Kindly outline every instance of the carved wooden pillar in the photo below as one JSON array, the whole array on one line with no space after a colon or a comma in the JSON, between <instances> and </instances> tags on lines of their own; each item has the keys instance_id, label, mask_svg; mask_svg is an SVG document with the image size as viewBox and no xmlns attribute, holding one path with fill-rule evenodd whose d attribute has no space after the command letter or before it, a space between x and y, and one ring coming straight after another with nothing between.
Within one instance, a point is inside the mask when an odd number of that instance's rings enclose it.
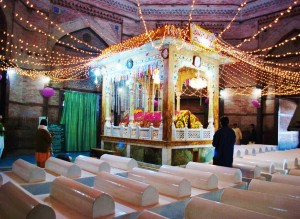
<instances>
[{"instance_id":1,"label":"carved wooden pillar","mask_svg":"<svg viewBox=\"0 0 300 219\"><path fill-rule=\"evenodd\" d=\"M163 141L172 141L172 128L174 112L174 81L173 77L174 69L174 56L173 52L175 49L173 45L169 45L169 57L165 59L164 60L164 70L163 91L163 107L162 111L163 123Z\"/></svg>"},{"instance_id":2,"label":"carved wooden pillar","mask_svg":"<svg viewBox=\"0 0 300 219\"><path fill-rule=\"evenodd\" d=\"M150 79L149 90L148 108L149 106L148 110L149 112L153 112L154 110L154 96L155 98L154 91L155 93L154 86L154 81L151 77Z\"/></svg>"},{"instance_id":3,"label":"carved wooden pillar","mask_svg":"<svg viewBox=\"0 0 300 219\"><path fill-rule=\"evenodd\" d=\"M102 114L105 118L105 125L110 126L111 124L111 85L110 78L107 76L103 76L103 82L102 93L105 98L105 101L102 101L102 112L106 112Z\"/></svg>"},{"instance_id":4,"label":"carved wooden pillar","mask_svg":"<svg viewBox=\"0 0 300 219\"><path fill-rule=\"evenodd\" d=\"M128 88L129 86L129 125L132 125L133 124L134 116L134 91L135 87L133 83L133 80L131 79L129 79Z\"/></svg>"},{"instance_id":5,"label":"carved wooden pillar","mask_svg":"<svg viewBox=\"0 0 300 219\"><path fill-rule=\"evenodd\" d=\"M150 100L149 91L149 84L151 79L149 78L151 77L148 77L145 82L143 88L144 86L145 97L145 101L144 112L149 112L149 98Z\"/></svg>"},{"instance_id":6,"label":"carved wooden pillar","mask_svg":"<svg viewBox=\"0 0 300 219\"><path fill-rule=\"evenodd\" d=\"M217 64L215 64L214 68L214 72L213 89L214 93L213 98L213 108L214 114L213 112L214 120L214 124L215 132L219 127L219 65Z\"/></svg>"},{"instance_id":7,"label":"carved wooden pillar","mask_svg":"<svg viewBox=\"0 0 300 219\"><path fill-rule=\"evenodd\" d=\"M176 109L178 111L180 111L180 102L181 92L180 91L176 91L176 95L177 99L175 100L177 100Z\"/></svg>"},{"instance_id":8,"label":"carved wooden pillar","mask_svg":"<svg viewBox=\"0 0 300 219\"><path fill-rule=\"evenodd\" d=\"M214 108L213 110L214 103L213 99L214 99L213 80L213 78L211 77L208 82L209 103L208 116L208 128L212 129L214 126L213 127L214 117Z\"/></svg>"}]
</instances>

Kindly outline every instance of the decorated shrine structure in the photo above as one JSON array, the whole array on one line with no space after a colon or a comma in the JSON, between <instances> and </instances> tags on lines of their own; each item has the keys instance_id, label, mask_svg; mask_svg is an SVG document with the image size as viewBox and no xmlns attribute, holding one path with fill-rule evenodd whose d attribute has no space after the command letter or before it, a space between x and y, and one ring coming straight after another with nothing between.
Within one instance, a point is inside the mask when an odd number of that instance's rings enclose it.
<instances>
[{"instance_id":1,"label":"decorated shrine structure","mask_svg":"<svg viewBox=\"0 0 300 219\"><path fill-rule=\"evenodd\" d=\"M162 149L162 164L171 164L172 149L210 147L214 133L218 127L219 101L219 66L233 61L232 59L223 55L216 49L215 35L191 23L190 30L179 29L172 26L166 26L139 36L135 37L120 44L112 46L103 51L102 55L91 63L92 68L103 76L102 97L102 122L103 126L101 139L103 148L105 142L117 143L122 141L126 146L127 156L130 156L130 149L131 145ZM187 109L180 109L181 90L185 86L189 86L195 90L204 89L209 100L208 126L204 128L200 120Z\"/></svg>"}]
</instances>

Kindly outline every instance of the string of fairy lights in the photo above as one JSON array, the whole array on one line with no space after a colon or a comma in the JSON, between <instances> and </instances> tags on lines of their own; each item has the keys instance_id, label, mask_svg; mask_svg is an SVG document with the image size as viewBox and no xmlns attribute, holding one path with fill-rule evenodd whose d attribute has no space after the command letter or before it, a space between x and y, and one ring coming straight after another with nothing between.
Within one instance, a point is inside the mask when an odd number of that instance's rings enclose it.
<instances>
[{"instance_id":1,"label":"string of fairy lights","mask_svg":"<svg viewBox=\"0 0 300 219\"><path fill-rule=\"evenodd\" d=\"M253 40L263 31L269 28L273 27L274 24L278 23L279 19L286 15L287 14L291 13L293 6L297 5L298 4L298 0L295 0L286 10L286 11L280 13L280 15L275 18L271 23L259 29L252 37L244 39L245 40L236 46L237 48L241 47L244 43L249 42Z\"/></svg>"},{"instance_id":2,"label":"string of fairy lights","mask_svg":"<svg viewBox=\"0 0 300 219\"><path fill-rule=\"evenodd\" d=\"M40 46L33 44L34 45L30 45L39 51L38 52L33 50L26 46L30 44L27 42L25 43L22 39L18 39L18 41L21 45L19 46L14 44L9 41L5 44L7 44L6 50L4 47L0 48L4 51L8 52L9 51L18 55L22 55L22 50L26 52L27 52L28 57L34 59L43 61L56 62L66 62L61 64L64 65L62 64L68 65L68 61L70 65L71 64L75 62L82 62L86 60L90 61L92 57L72 56L65 54L60 53L56 51L50 51L45 48L44 49L40 48L38 47ZM7 36L12 38L15 36L14 35L4 32L3 33ZM58 57L50 56L49 54L53 55L54 54L58 56L60 56ZM56 59L56 61L52 61L51 59ZM9 49L10 46L10 51Z\"/></svg>"},{"instance_id":3,"label":"string of fairy lights","mask_svg":"<svg viewBox=\"0 0 300 219\"><path fill-rule=\"evenodd\" d=\"M99 54L94 52L90 52L80 49L76 48L75 46L69 43L64 42L58 39L54 36L50 34L47 33L41 29L31 23L30 21L26 20L26 24L28 24L28 27L33 30L38 32L45 36L53 39L57 43L70 47L78 52L86 54L92 55ZM23 17L17 13L15 13L15 17L21 21L23 20Z\"/></svg>"},{"instance_id":4,"label":"string of fairy lights","mask_svg":"<svg viewBox=\"0 0 300 219\"><path fill-rule=\"evenodd\" d=\"M195 8L195 0L192 0L191 7L187 24L184 29L178 28L173 25L168 25L152 30L148 30L146 22L142 12L140 1L136 0L137 3L139 16L145 29L145 33L132 38L121 43L113 45L102 51L98 48L88 44L66 32L64 29L50 19L46 14L35 8L31 1L27 0L26 3L28 7L34 11L57 30L69 37L75 44L63 42L54 35L46 32L21 16L19 13L15 13L14 17L29 30L34 31L54 41L58 44L71 48L75 51L86 56L69 55L59 51L51 51L46 48L42 48L38 45L30 43L20 37L17 41L13 34L6 32L2 33L9 39L0 50L8 52L14 56L8 60L1 56L1 64L0 69L4 70L8 67L16 67L18 74L34 78L45 75L51 78L53 82L59 82L67 80L84 80L90 77L89 72L89 63L120 52L136 48L150 42L153 48L160 49L164 44L166 37L173 37L177 39L173 41L179 51L190 39L189 32L189 25L192 21L192 15ZM232 58L237 61L229 65L224 65L220 74L220 88L235 87L234 93L240 95L248 95L251 91L250 87L257 83L263 85L262 95L273 94L278 94L282 95L300 93L300 75L297 69L300 65L299 62L280 63L261 59L264 58L283 58L293 56L298 56L300 52L287 52L283 54L256 54L269 51L274 48L278 48L298 39L300 35L294 36L280 43L270 47L247 52L237 49L245 43L255 39L262 31L272 27L291 12L294 6L298 4L298 0L295 0L286 10L282 12L269 24L261 28L251 37L246 39L235 47L218 38L216 41L216 52L217 52ZM230 22L219 35L220 37L231 28L238 15L248 2L245 0L240 4L235 15ZM194 95L199 96L200 91L187 89L182 92L189 96ZM74 45L81 44L96 52L92 52L80 49ZM205 53L212 53L212 51L199 47L198 51ZM30 70L26 70L21 68L22 65L35 66ZM4 1L0 0L1 7L4 11L7 7ZM24 60L24 51L27 55L28 59ZM160 39L159 44L154 41ZM44 68L51 70L39 70ZM206 96L202 92L201 96ZM289 67L284 69L281 67ZM272 91L271 87L275 87Z\"/></svg>"},{"instance_id":5,"label":"string of fairy lights","mask_svg":"<svg viewBox=\"0 0 300 219\"><path fill-rule=\"evenodd\" d=\"M242 9L247 3L247 0L243 1L245 2L242 2L240 6L238 7L237 12L230 22L224 29L224 30L220 32L218 36L221 37L222 37L222 36L226 31L230 29L232 24L236 19L238 15Z\"/></svg>"},{"instance_id":6,"label":"string of fairy lights","mask_svg":"<svg viewBox=\"0 0 300 219\"><path fill-rule=\"evenodd\" d=\"M285 87L287 94L297 94L299 91L299 82L295 81L287 80L283 77L277 76L272 75L274 74L269 74L265 72L259 71L250 66L236 64L234 63L229 65L225 65L220 73L220 78L222 79L220 82L220 87L224 89L227 87L243 88L252 87L257 84L255 82L259 81L259 85L263 85L268 87L273 86L277 93L276 94L282 95L285 93L282 87ZM251 95L252 92L250 88L249 90L243 89L239 89L232 92L235 94L242 95ZM268 89L264 89L261 95L266 95L270 94Z\"/></svg>"},{"instance_id":7,"label":"string of fairy lights","mask_svg":"<svg viewBox=\"0 0 300 219\"><path fill-rule=\"evenodd\" d=\"M77 43L82 44L90 48L91 49L95 50L99 52L101 52L102 51L98 48L94 46L87 44L89 43L83 42L83 41L68 33L66 31L53 21L51 19L50 24L56 27L61 33L66 34L66 36L68 36ZM49 17L45 14L39 10L35 9L33 3L32 3L28 0L26 2L26 3L28 6L29 7L33 10L38 14L44 18L44 20L48 21L49 19Z\"/></svg>"},{"instance_id":8,"label":"string of fairy lights","mask_svg":"<svg viewBox=\"0 0 300 219\"><path fill-rule=\"evenodd\" d=\"M189 38L189 30L190 24L192 21L192 14L194 10L195 0L192 0L191 9L189 14L189 18L187 23L186 26L185 30L180 29L181 34L180 34L182 41L181 45L180 45L175 41L173 42L178 50L182 49L185 43ZM139 0L136 0L138 8L138 12L139 16L142 21L146 35L149 39L149 41L152 45L153 48L160 49L164 43L165 41L165 37L166 35L164 34L161 41L159 45L154 45L152 35L150 34L146 24L146 22L143 15L141 5Z\"/></svg>"},{"instance_id":9,"label":"string of fairy lights","mask_svg":"<svg viewBox=\"0 0 300 219\"><path fill-rule=\"evenodd\" d=\"M300 51L296 51L298 52L287 52L283 54L272 54L262 55L264 54L257 55L257 57L272 58L280 58L284 57L291 56L291 55L296 56L300 55Z\"/></svg>"},{"instance_id":10,"label":"string of fairy lights","mask_svg":"<svg viewBox=\"0 0 300 219\"><path fill-rule=\"evenodd\" d=\"M35 44L31 44L20 38L18 40L18 45L11 42L17 42L12 39L14 35L7 32L3 32L7 37L8 41L6 44L6 48L2 47L2 50L14 55L14 58L10 58L9 62L1 62L2 68L12 66L16 67L17 73L34 78L45 75L51 78L53 82L58 82L66 80L78 80L87 79L89 76L88 71L89 67L88 64L93 57L73 56L62 53L58 51L50 51ZM90 55L95 57L98 53L90 52L76 48L75 46L61 41L54 36L45 32L41 29L34 25L28 20L25 19L17 13L13 14L17 20L29 29L47 37L62 45L69 47L82 54ZM34 9L33 4L27 1L28 6L36 11L39 15L44 17L45 21L50 19L43 13ZM70 35L70 38L73 39L76 43L80 43L92 49L96 50L96 47L93 47L79 40L75 37ZM18 64L33 66L31 70L22 70ZM48 71L37 70L39 67L56 68ZM50 21L50 25L55 25L63 34L65 31L52 21ZM0 2L3 9L7 8L6 3L2 0ZM23 52L27 53L26 61L24 58ZM98 47L96 51L99 51Z\"/></svg>"},{"instance_id":11,"label":"string of fairy lights","mask_svg":"<svg viewBox=\"0 0 300 219\"><path fill-rule=\"evenodd\" d=\"M264 52L269 51L274 48L277 48L283 46L291 41L293 41L297 40L300 36L300 34L299 34L295 36L294 36L284 40L284 41L278 44L276 44L272 46L266 48L254 50L255 51L248 51L247 53L251 54L259 52Z\"/></svg>"}]
</instances>

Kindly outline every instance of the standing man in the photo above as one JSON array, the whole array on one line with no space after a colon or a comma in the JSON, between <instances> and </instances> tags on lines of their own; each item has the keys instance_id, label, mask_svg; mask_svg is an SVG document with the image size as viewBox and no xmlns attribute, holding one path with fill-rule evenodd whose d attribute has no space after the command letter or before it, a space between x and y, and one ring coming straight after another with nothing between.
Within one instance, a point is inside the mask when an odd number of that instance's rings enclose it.
<instances>
[{"instance_id":1,"label":"standing man","mask_svg":"<svg viewBox=\"0 0 300 219\"><path fill-rule=\"evenodd\" d=\"M48 131L47 126L48 123L46 119L42 119L40 122L40 124L36 133L36 148L35 157L37 162L37 166L43 168L45 168L45 164L47 160L51 155L51 149L52 137L50 132Z\"/></svg>"},{"instance_id":2,"label":"standing man","mask_svg":"<svg viewBox=\"0 0 300 219\"><path fill-rule=\"evenodd\" d=\"M236 138L235 141L235 145L240 145L241 143L242 137L242 133L240 129L237 125L237 123L234 123L233 126L233 130L235 133Z\"/></svg>"},{"instance_id":3,"label":"standing man","mask_svg":"<svg viewBox=\"0 0 300 219\"><path fill-rule=\"evenodd\" d=\"M256 142L256 134L255 125L254 124L250 124L249 128L250 126L250 128L249 144L255 144Z\"/></svg>"},{"instance_id":4,"label":"standing man","mask_svg":"<svg viewBox=\"0 0 300 219\"><path fill-rule=\"evenodd\" d=\"M221 123L221 128L214 133L213 141L212 145L216 148L215 149L213 160L213 164L215 165L228 167L232 167L235 138L235 134L233 130L232 129L228 127L229 121L228 117L222 117L220 121Z\"/></svg>"}]
</instances>

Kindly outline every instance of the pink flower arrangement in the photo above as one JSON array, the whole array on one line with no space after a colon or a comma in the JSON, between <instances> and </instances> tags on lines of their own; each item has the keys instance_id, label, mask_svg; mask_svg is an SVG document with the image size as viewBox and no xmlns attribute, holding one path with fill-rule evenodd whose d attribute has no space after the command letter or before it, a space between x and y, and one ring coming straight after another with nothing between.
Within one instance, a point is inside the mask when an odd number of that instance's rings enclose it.
<instances>
[{"instance_id":1,"label":"pink flower arrangement","mask_svg":"<svg viewBox=\"0 0 300 219\"><path fill-rule=\"evenodd\" d=\"M134 111L136 112L134 115L134 123L140 123L138 124L142 127L150 127L151 123L152 123L154 127L159 127L161 122L161 112L157 111L158 112L148 112ZM128 125L129 120L129 116L126 116L121 123L125 125Z\"/></svg>"}]
</instances>

